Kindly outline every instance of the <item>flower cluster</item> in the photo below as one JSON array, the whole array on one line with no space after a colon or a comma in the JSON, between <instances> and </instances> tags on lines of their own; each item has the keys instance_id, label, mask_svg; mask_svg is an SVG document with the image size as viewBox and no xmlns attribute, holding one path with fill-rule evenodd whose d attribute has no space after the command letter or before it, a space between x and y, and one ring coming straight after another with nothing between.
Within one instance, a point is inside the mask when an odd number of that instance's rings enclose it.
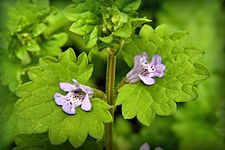
<instances>
[{"instance_id":1,"label":"flower cluster","mask_svg":"<svg viewBox=\"0 0 225 150\"><path fill-rule=\"evenodd\" d=\"M134 66L132 70L126 75L126 82L133 83L135 83L141 80L147 85L151 85L155 83L155 79L151 78L154 77L158 77L160 78L164 76L164 72L166 68L164 64L161 64L162 58L158 55L153 55L150 63L147 62L148 58L148 56L146 52L144 52L140 54L135 56L134 59Z\"/></svg>"},{"instance_id":2,"label":"flower cluster","mask_svg":"<svg viewBox=\"0 0 225 150\"><path fill-rule=\"evenodd\" d=\"M59 85L60 89L65 92L69 92L65 96L59 93L55 93L54 97L56 104L62 106L63 111L68 114L74 114L76 113L75 108L81 106L81 109L85 111L90 111L92 107L92 105L90 102L89 98L91 98L92 97L94 93L92 89L90 87L83 85L82 85L79 83L74 79L71 80L77 85L75 85L65 82L60 82Z\"/></svg>"}]
</instances>

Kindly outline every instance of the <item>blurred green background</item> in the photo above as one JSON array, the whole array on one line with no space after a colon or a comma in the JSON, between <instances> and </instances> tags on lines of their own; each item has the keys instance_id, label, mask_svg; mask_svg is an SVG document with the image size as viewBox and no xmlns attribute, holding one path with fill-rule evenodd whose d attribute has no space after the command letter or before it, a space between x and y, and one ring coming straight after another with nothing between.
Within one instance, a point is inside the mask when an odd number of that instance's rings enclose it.
<instances>
[{"instance_id":1,"label":"blurred green background","mask_svg":"<svg viewBox=\"0 0 225 150\"><path fill-rule=\"evenodd\" d=\"M121 108L117 107L115 118L115 135L114 139L115 145L115 149L120 150L137 150L143 143L148 142L152 148L159 146L165 150L225 150L225 0L191 0L187 1L183 0L143 0L139 13L141 17L147 16L148 18L154 20L149 24L155 27L160 24L168 24L173 31L182 30L188 31L192 40L192 43L205 50L205 56L202 61L210 70L212 75L210 79L206 81L199 86L199 98L192 102L185 103L179 103L177 113L168 117L157 117L150 127L146 127L137 122L136 119L130 120L124 120L121 115ZM15 134L20 134L25 131L24 127L26 123L22 120L17 120L13 113L14 104L17 98L14 94L9 91L7 87L1 86L0 91L0 149L10 149L16 146L18 138ZM56 7L58 13L53 23L52 31L63 31L69 33L69 39L63 49L64 51L69 47L73 47L76 51L77 55L83 50L85 50L82 38L68 31L70 24L63 16L62 11L72 1L68 0L51 0L50 5ZM94 69L92 86L104 90L105 88L105 75L106 61L104 51L97 56L94 56L93 61L95 69ZM7 13L8 7L15 7L15 0L0 0L0 32L6 30L8 17ZM130 69L119 56L117 67L116 80L117 84L126 74ZM25 143L28 141L23 141Z\"/></svg>"}]
</instances>

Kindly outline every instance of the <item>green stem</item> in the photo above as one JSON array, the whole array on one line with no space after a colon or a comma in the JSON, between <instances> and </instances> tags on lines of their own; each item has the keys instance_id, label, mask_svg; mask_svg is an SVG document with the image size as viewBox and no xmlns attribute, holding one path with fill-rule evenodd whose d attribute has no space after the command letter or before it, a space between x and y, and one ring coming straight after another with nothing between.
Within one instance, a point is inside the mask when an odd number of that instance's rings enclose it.
<instances>
[{"instance_id":1,"label":"green stem","mask_svg":"<svg viewBox=\"0 0 225 150\"><path fill-rule=\"evenodd\" d=\"M114 97L114 93L115 87L114 89L115 80L115 76L116 60L116 56L114 54L110 53L109 53L107 62L107 66L106 83L106 89L107 103L110 105L114 105L114 100L113 102ZM111 123L106 124L106 128L105 143L105 149L108 150L113 150L113 122ZM114 120L114 110L115 109L111 108L110 112Z\"/></svg>"},{"instance_id":2,"label":"green stem","mask_svg":"<svg viewBox=\"0 0 225 150\"><path fill-rule=\"evenodd\" d=\"M122 48L124 44L124 39L122 39L119 44L115 49L109 48L108 51L107 67L106 80L106 91L107 103L112 106L114 106L115 102L114 100L115 96L115 78L116 62L116 58ZM105 142L105 150L113 150L113 122L111 123L106 124L105 129L106 129ZM111 115L112 115L114 121L114 115L115 107L112 107L110 110Z\"/></svg>"}]
</instances>

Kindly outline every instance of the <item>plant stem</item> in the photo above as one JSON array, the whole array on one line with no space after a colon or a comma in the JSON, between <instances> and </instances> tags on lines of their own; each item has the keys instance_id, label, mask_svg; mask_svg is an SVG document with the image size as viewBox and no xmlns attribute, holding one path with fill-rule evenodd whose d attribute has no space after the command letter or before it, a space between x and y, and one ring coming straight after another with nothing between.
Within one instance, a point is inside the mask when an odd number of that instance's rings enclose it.
<instances>
[{"instance_id":1,"label":"plant stem","mask_svg":"<svg viewBox=\"0 0 225 150\"><path fill-rule=\"evenodd\" d=\"M114 92L115 76L116 60L116 56L114 54L110 53L109 53L107 62L107 66L106 83L106 89L107 103L110 105L114 105ZM106 128L105 143L105 149L108 150L113 150L113 122L111 123L106 124ZM114 109L112 108L111 107L110 112L114 120Z\"/></svg>"},{"instance_id":2,"label":"plant stem","mask_svg":"<svg viewBox=\"0 0 225 150\"><path fill-rule=\"evenodd\" d=\"M114 100L115 96L115 78L116 62L116 58L119 53L121 50L124 44L124 39L122 39L116 49L109 48L108 51L107 67L106 80L106 91L107 103L112 106L114 106L115 102ZM105 137L105 150L113 150L113 127L115 106L110 109L111 116L112 114L113 122L111 123L106 124L105 129L106 132Z\"/></svg>"}]
</instances>

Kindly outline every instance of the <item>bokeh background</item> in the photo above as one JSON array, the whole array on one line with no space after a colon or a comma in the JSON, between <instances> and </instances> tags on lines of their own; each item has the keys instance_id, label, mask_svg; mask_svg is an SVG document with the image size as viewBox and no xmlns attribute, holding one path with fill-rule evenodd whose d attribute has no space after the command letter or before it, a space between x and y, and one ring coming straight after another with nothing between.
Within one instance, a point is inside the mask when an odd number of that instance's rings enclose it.
<instances>
[{"instance_id":1,"label":"bokeh background","mask_svg":"<svg viewBox=\"0 0 225 150\"><path fill-rule=\"evenodd\" d=\"M168 24L173 31L187 31L191 38L192 43L205 50L205 56L202 62L207 65L211 73L211 78L199 85L199 97L194 101L186 103L179 103L176 114L168 117L157 117L150 127L143 126L136 119L128 120L124 120L121 115L121 107L116 108L114 136L115 149L120 150L137 150L142 144L146 142L150 144L152 149L159 146L165 150L225 150L225 0L143 0L139 13L141 17L147 16L148 18L154 20L149 24L155 27L161 24ZM17 98L7 87L1 86L0 89L0 150L11 149L16 146L15 139L17 134L22 132L25 125L21 124L17 127L18 122L14 114L14 104ZM50 4L55 7L58 12L54 20L52 30L55 32L63 31L68 33L69 37L67 42L62 49L65 50L69 47L73 47L77 55L85 50L83 39L68 30L71 23L64 17L62 12L65 7L72 2L69 0L50 0ZM91 86L104 90L105 86L106 59L104 51L93 58L94 70ZM16 0L0 0L0 32L7 30L8 8L15 6ZM125 75L130 70L121 57L119 57L117 63L116 83L118 83ZM24 75L23 82L27 81L26 75Z\"/></svg>"}]
</instances>

